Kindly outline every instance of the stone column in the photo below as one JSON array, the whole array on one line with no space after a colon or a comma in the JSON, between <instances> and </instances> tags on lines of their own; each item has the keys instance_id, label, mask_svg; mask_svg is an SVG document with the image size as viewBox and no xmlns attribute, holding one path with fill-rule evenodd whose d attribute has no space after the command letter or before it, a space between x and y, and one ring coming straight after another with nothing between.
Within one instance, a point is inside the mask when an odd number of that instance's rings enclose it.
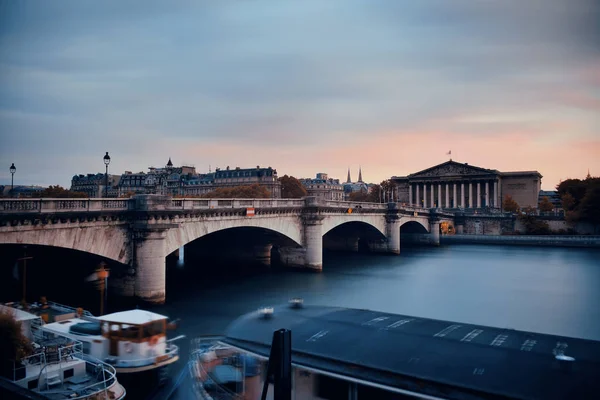
<instances>
[{"instance_id":1,"label":"stone column","mask_svg":"<svg viewBox=\"0 0 600 400\"><path fill-rule=\"evenodd\" d=\"M418 182L416 185L416 203L417 207L421 207L420 192L420 185Z\"/></svg>"},{"instance_id":2,"label":"stone column","mask_svg":"<svg viewBox=\"0 0 600 400\"><path fill-rule=\"evenodd\" d=\"M318 271L322 271L323 236L322 229L322 224L324 217L317 213L317 202L315 197L306 197L302 218L303 222L303 245L305 249L305 258L304 267Z\"/></svg>"},{"instance_id":3,"label":"stone column","mask_svg":"<svg viewBox=\"0 0 600 400\"><path fill-rule=\"evenodd\" d=\"M178 262L181 263L179 264L184 263L184 246L181 246L178 250Z\"/></svg>"},{"instance_id":4,"label":"stone column","mask_svg":"<svg viewBox=\"0 0 600 400\"><path fill-rule=\"evenodd\" d=\"M166 282L166 266L165 261L166 253L165 238L167 229L157 229L152 226L147 229L139 230L136 231L135 251L136 271L134 295L139 298L150 303L161 304L165 302L166 292L165 286Z\"/></svg>"},{"instance_id":5,"label":"stone column","mask_svg":"<svg viewBox=\"0 0 600 400\"><path fill-rule=\"evenodd\" d=\"M481 183L479 182L477 182L477 208L481 208Z\"/></svg>"},{"instance_id":6,"label":"stone column","mask_svg":"<svg viewBox=\"0 0 600 400\"><path fill-rule=\"evenodd\" d=\"M461 182L461 199L460 206L463 208L465 208L465 187L464 182Z\"/></svg>"},{"instance_id":7,"label":"stone column","mask_svg":"<svg viewBox=\"0 0 600 400\"><path fill-rule=\"evenodd\" d=\"M430 221L430 231L432 244L437 245L441 244L440 243L440 224L438 220L433 220L435 221Z\"/></svg>"},{"instance_id":8,"label":"stone column","mask_svg":"<svg viewBox=\"0 0 600 400\"><path fill-rule=\"evenodd\" d=\"M445 196L446 208L448 208L450 207L449 198L449 183L446 183L446 191Z\"/></svg>"},{"instance_id":9,"label":"stone column","mask_svg":"<svg viewBox=\"0 0 600 400\"><path fill-rule=\"evenodd\" d=\"M423 185L423 207L426 208L427 208L427 185L425 182Z\"/></svg>"},{"instance_id":10,"label":"stone column","mask_svg":"<svg viewBox=\"0 0 600 400\"><path fill-rule=\"evenodd\" d=\"M490 206L489 201L489 181L486 181L485 184L485 199L486 207L488 207Z\"/></svg>"},{"instance_id":11,"label":"stone column","mask_svg":"<svg viewBox=\"0 0 600 400\"><path fill-rule=\"evenodd\" d=\"M498 181L494 181L493 192L493 200L494 206L495 208L499 208L498 205Z\"/></svg>"},{"instance_id":12,"label":"stone column","mask_svg":"<svg viewBox=\"0 0 600 400\"><path fill-rule=\"evenodd\" d=\"M440 182L438 185L438 201L437 206L438 208L442 208L442 185Z\"/></svg>"},{"instance_id":13,"label":"stone column","mask_svg":"<svg viewBox=\"0 0 600 400\"><path fill-rule=\"evenodd\" d=\"M413 197L412 184L409 183L409 206L412 206L413 202L412 201Z\"/></svg>"},{"instance_id":14,"label":"stone column","mask_svg":"<svg viewBox=\"0 0 600 400\"><path fill-rule=\"evenodd\" d=\"M386 232L388 248L388 253L396 254L400 254L400 218L397 212L397 208L396 204L393 204L388 207L388 213L386 216Z\"/></svg>"},{"instance_id":15,"label":"stone column","mask_svg":"<svg viewBox=\"0 0 600 400\"><path fill-rule=\"evenodd\" d=\"M472 187L472 182L469 182L469 208L473 208L473 199L472 192L473 194Z\"/></svg>"},{"instance_id":16,"label":"stone column","mask_svg":"<svg viewBox=\"0 0 600 400\"><path fill-rule=\"evenodd\" d=\"M458 207L457 196L457 185L455 182L453 185L453 208L454 208Z\"/></svg>"},{"instance_id":17,"label":"stone column","mask_svg":"<svg viewBox=\"0 0 600 400\"><path fill-rule=\"evenodd\" d=\"M433 208L435 203L434 192L435 189L434 184L431 184L430 187L431 192L430 199L430 207L432 207Z\"/></svg>"},{"instance_id":18,"label":"stone column","mask_svg":"<svg viewBox=\"0 0 600 400\"><path fill-rule=\"evenodd\" d=\"M257 245L253 247L253 253L254 259L253 261L257 264L261 266L270 267L271 265L271 250L273 246L271 243L266 245Z\"/></svg>"}]
</instances>

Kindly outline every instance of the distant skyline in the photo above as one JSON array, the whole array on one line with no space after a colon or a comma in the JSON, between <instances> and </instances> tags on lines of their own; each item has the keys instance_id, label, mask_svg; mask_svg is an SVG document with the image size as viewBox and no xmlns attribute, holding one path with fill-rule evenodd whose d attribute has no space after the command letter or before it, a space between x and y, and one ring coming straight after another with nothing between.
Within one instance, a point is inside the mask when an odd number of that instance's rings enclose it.
<instances>
[{"instance_id":1,"label":"distant skyline","mask_svg":"<svg viewBox=\"0 0 600 400\"><path fill-rule=\"evenodd\" d=\"M398 0L214 1L186 0L102 1L55 0L51 2L0 0L0 184L10 184L9 165L16 163L15 184L69 185L73 174L104 173L102 158L107 150L111 156L110 173L146 171L149 166L161 167L171 157L175 165L193 164L200 173L210 168L270 166L285 174L307 179L322 171L345 182L348 166L356 181L360 164L365 182L377 183L390 177L410 174L447 161L449 149L454 161L501 171L537 170L543 175L542 188L550 191L563 179L600 175L600 24L600 3L592 0L505 0L496 2L472 0Z\"/></svg>"}]
</instances>

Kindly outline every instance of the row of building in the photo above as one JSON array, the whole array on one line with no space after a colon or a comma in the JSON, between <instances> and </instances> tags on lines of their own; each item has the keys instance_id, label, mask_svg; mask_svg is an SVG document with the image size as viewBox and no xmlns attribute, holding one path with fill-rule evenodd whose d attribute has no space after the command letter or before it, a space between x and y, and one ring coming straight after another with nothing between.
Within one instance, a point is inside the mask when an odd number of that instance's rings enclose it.
<instances>
[{"instance_id":1,"label":"row of building","mask_svg":"<svg viewBox=\"0 0 600 400\"><path fill-rule=\"evenodd\" d=\"M150 167L148 172L136 172L126 171L123 175L87 174L75 175L72 179L70 190L85 193L90 197L122 197L137 194L159 194L175 196L197 196L209 193L219 188L258 184L266 188L273 198L281 198L281 184L278 179L277 170L270 167L243 168L237 167L232 169L228 167L222 170L218 168L213 172L198 174L194 166L185 166L175 167L170 159L164 168L158 168ZM359 168L359 177L358 182L351 182L349 170L347 182L341 184L338 179L329 178L326 173L318 173L314 179L299 179L309 194L324 200L345 200L350 193L357 191L368 191L370 186L362 181L362 172Z\"/></svg>"},{"instance_id":2,"label":"row of building","mask_svg":"<svg viewBox=\"0 0 600 400\"><path fill-rule=\"evenodd\" d=\"M448 208L452 209L471 208L501 208L502 201L508 194L522 207L537 207L541 198L547 197L560 209L560 199L555 191L541 191L541 174L537 171L520 171L506 172L450 161L404 176L394 176L390 179L395 185L394 190L383 199L426 208ZM265 187L273 198L281 198L281 185L277 175L277 170L270 167L216 169L213 173L198 173L193 166L175 167L170 159L164 168L150 167L148 171L135 173L128 171L120 175L90 174L73 176L70 190L85 193L91 198L106 197L123 197L135 194L159 194L175 196L196 196L205 194L220 188L257 184ZM361 169L359 169L358 181L353 182L349 171L345 182L331 178L325 173L318 173L315 178L299 179L309 194L323 200L347 200L352 192L369 192L374 185L363 182ZM37 186L15 186L10 194L10 186L0 186L0 194L13 197L32 197L45 188Z\"/></svg>"}]
</instances>

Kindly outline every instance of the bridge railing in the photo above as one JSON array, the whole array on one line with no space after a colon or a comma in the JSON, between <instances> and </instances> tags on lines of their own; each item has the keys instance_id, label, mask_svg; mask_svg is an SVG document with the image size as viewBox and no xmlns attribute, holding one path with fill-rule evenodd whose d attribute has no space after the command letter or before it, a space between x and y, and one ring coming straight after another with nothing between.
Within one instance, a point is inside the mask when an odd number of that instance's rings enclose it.
<instances>
[{"instance_id":1,"label":"bridge railing","mask_svg":"<svg viewBox=\"0 0 600 400\"><path fill-rule=\"evenodd\" d=\"M167 208L177 210L212 209L221 208L291 208L304 206L304 199L171 199Z\"/></svg>"},{"instance_id":2,"label":"bridge railing","mask_svg":"<svg viewBox=\"0 0 600 400\"><path fill-rule=\"evenodd\" d=\"M128 199L45 199L0 199L0 212L5 213L46 213L82 211L104 211L108 210L123 211L130 209L132 202Z\"/></svg>"},{"instance_id":3,"label":"bridge railing","mask_svg":"<svg viewBox=\"0 0 600 400\"><path fill-rule=\"evenodd\" d=\"M318 204L330 207L339 207L357 209L366 209L383 210L387 210L387 204L380 203L364 202L340 201L325 200L321 200Z\"/></svg>"}]
</instances>

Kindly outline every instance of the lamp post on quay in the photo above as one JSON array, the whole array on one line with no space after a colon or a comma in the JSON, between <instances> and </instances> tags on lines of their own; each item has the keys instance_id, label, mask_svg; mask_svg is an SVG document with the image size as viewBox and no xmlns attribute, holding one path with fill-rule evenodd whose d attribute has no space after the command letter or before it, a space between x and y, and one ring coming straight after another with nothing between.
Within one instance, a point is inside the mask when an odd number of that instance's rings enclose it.
<instances>
[{"instance_id":1,"label":"lamp post on quay","mask_svg":"<svg viewBox=\"0 0 600 400\"><path fill-rule=\"evenodd\" d=\"M103 197L108 197L108 165L110 164L110 160L111 160L109 155L107 151L105 155L103 158L106 169L105 172L105 196Z\"/></svg>"},{"instance_id":2,"label":"lamp post on quay","mask_svg":"<svg viewBox=\"0 0 600 400\"><path fill-rule=\"evenodd\" d=\"M11 196L13 195L14 183L14 175L16 171L16 167L15 167L14 163L12 163L9 169L9 170L11 174Z\"/></svg>"}]
</instances>

